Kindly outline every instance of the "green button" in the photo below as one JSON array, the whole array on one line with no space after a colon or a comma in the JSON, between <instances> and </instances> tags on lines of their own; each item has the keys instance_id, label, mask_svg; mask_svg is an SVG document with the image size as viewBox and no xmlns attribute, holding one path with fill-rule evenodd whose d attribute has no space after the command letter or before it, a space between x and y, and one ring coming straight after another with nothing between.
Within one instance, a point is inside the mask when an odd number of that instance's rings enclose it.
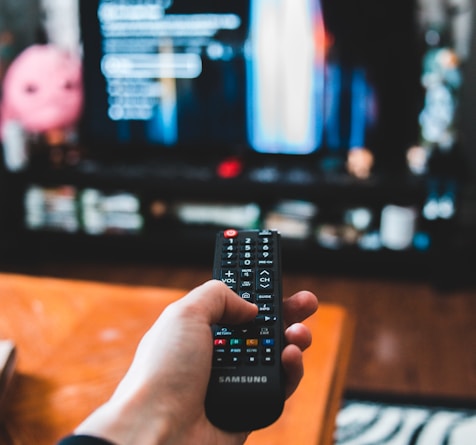
<instances>
[{"instance_id":1,"label":"green button","mask_svg":"<svg viewBox=\"0 0 476 445\"><path fill-rule=\"evenodd\" d=\"M230 346L242 345L243 344L243 340L241 339L230 339L229 342Z\"/></svg>"}]
</instances>

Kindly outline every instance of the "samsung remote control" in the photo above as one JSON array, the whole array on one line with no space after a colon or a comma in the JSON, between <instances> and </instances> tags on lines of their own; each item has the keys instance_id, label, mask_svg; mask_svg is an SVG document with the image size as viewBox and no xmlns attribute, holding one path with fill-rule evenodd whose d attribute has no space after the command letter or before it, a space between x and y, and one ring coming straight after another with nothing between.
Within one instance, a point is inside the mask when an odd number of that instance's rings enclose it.
<instances>
[{"instance_id":1,"label":"samsung remote control","mask_svg":"<svg viewBox=\"0 0 476 445\"><path fill-rule=\"evenodd\" d=\"M250 431L262 428L271 424L280 416L284 406L284 380L281 362L281 354L284 341L282 311L281 259L280 234L274 230L240 230L230 229L218 233L214 259L213 277L222 281L242 298L256 304L259 310L257 317L251 322L245 325L212 325L213 341L213 359L211 375L205 404L207 416L211 422L222 429L232 431Z\"/></svg>"}]
</instances>

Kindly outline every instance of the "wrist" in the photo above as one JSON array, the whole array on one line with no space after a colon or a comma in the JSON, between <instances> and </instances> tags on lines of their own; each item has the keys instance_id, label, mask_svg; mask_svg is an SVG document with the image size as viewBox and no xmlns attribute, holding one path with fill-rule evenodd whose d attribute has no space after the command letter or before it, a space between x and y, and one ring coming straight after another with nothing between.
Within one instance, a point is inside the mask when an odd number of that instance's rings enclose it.
<instances>
[{"instance_id":1,"label":"wrist","mask_svg":"<svg viewBox=\"0 0 476 445\"><path fill-rule=\"evenodd\" d=\"M135 399L125 402L119 402L113 399L107 402L96 410L77 427L74 432L75 435L86 435L101 438L110 442L115 445L133 445L139 443L142 445L164 445L168 443L173 434L174 428L169 416L165 413L161 413L153 409L144 409L146 405L140 401Z\"/></svg>"}]
</instances>

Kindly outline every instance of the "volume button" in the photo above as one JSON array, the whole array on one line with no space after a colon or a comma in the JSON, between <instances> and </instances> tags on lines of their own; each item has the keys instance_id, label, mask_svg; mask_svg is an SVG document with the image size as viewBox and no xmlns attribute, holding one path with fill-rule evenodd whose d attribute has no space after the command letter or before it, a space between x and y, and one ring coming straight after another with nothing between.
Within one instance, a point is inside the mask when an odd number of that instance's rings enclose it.
<instances>
[{"instance_id":1,"label":"volume button","mask_svg":"<svg viewBox=\"0 0 476 445\"><path fill-rule=\"evenodd\" d=\"M237 271L233 269L223 269L220 274L220 278L223 283L225 283L228 287L236 292L237 290L238 282Z\"/></svg>"}]
</instances>

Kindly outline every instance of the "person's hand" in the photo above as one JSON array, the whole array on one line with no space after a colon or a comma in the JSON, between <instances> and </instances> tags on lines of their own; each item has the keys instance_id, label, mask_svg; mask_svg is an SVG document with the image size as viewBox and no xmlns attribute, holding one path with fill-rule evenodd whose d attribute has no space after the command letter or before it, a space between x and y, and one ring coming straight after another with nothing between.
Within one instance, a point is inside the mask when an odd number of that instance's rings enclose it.
<instances>
[{"instance_id":1,"label":"person's hand","mask_svg":"<svg viewBox=\"0 0 476 445\"><path fill-rule=\"evenodd\" d=\"M252 320L257 314L257 306L243 300L220 281L211 280L193 290L184 297L168 306L141 340L130 368L109 401L93 413L76 429L75 434L84 434L104 438L118 445L160 445L164 444L183 445L205 444L210 445L242 445L246 439L248 433L232 433L223 431L213 426L205 415L204 402L211 370L212 354L212 335L210 326L215 323L241 324ZM309 291L301 291L284 300L283 307L286 345L282 353L282 361L286 377L286 396L290 396L297 387L303 375L302 353L311 343L311 334L309 329L300 322L316 312L318 304L316 296Z\"/></svg>"}]
</instances>

